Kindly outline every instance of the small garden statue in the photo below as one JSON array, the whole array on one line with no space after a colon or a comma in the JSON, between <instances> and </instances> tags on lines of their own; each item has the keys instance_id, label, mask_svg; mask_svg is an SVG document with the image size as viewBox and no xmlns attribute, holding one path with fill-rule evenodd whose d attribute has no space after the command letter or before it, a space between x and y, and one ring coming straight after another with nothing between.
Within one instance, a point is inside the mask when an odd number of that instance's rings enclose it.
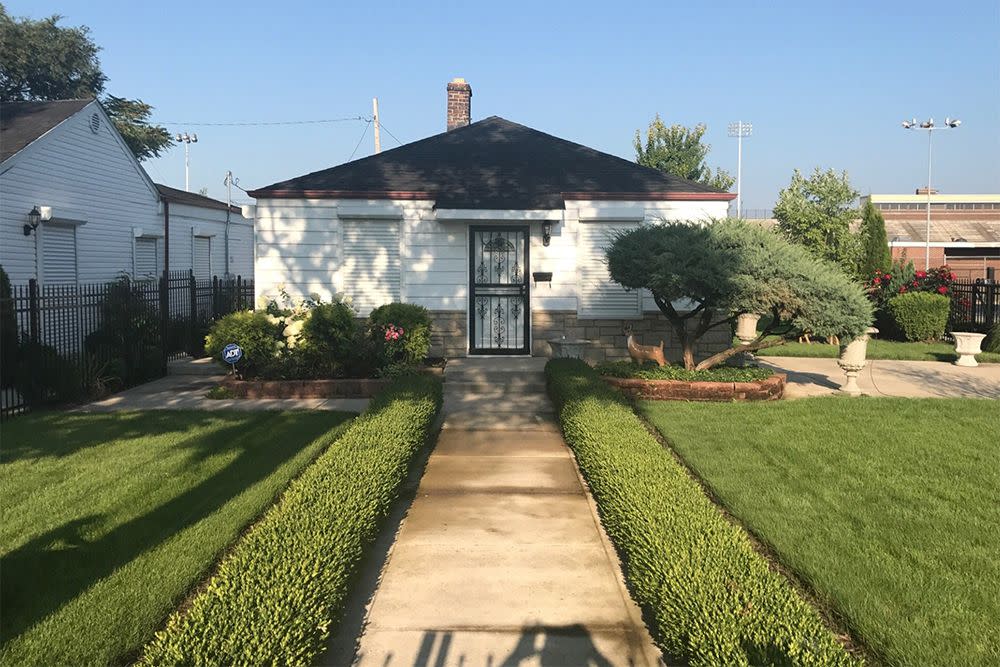
<instances>
[{"instance_id":1,"label":"small garden statue","mask_svg":"<svg viewBox=\"0 0 1000 667\"><path fill-rule=\"evenodd\" d=\"M644 361L648 360L656 362L659 366L663 366L667 365L664 353L664 342L661 340L658 346L648 345L641 345L636 342L630 329L626 329L627 337L627 348L630 356L633 361L641 365Z\"/></svg>"}]
</instances>

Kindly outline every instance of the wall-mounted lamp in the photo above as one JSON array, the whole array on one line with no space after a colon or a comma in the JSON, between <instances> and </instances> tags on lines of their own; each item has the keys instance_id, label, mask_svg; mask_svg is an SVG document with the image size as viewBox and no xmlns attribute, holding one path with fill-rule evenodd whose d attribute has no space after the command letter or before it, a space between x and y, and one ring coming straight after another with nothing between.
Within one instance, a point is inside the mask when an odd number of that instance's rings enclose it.
<instances>
[{"instance_id":1,"label":"wall-mounted lamp","mask_svg":"<svg viewBox=\"0 0 1000 667\"><path fill-rule=\"evenodd\" d=\"M552 221L543 221L542 226L542 234L543 246L549 246L551 239Z\"/></svg>"},{"instance_id":2,"label":"wall-mounted lamp","mask_svg":"<svg viewBox=\"0 0 1000 667\"><path fill-rule=\"evenodd\" d=\"M37 229L41 221L46 221L51 219L51 207L47 206L40 207L36 205L28 212L27 217L28 223L23 226L23 232L25 236L28 236Z\"/></svg>"}]
</instances>

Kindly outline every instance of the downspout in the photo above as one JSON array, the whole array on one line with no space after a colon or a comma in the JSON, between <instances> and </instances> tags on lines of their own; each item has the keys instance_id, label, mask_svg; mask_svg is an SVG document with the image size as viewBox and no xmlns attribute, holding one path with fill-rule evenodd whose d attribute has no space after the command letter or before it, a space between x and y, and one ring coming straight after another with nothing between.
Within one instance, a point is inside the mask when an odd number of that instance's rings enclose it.
<instances>
[{"instance_id":1,"label":"downspout","mask_svg":"<svg viewBox=\"0 0 1000 667\"><path fill-rule=\"evenodd\" d=\"M169 219L169 201L163 198L164 212L164 277L169 281L169 250L170 246Z\"/></svg>"}]
</instances>

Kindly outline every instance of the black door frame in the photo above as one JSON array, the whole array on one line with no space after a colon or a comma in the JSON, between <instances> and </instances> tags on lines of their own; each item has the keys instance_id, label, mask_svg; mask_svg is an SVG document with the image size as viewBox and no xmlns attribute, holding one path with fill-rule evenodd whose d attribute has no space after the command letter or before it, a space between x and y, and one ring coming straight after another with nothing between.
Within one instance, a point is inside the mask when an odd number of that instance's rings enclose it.
<instances>
[{"instance_id":1,"label":"black door frame","mask_svg":"<svg viewBox=\"0 0 1000 667\"><path fill-rule=\"evenodd\" d=\"M473 355L485 356L502 355L515 355L522 356L531 354L531 296L530 273L530 247L531 243L530 224L518 224L516 225L470 225L468 229L469 236L468 245L469 250L468 289L468 329L469 333L468 354ZM524 266L522 270L523 285L520 286L524 301L523 334L523 345L518 348L476 348L476 284L475 280L476 268L475 261L476 257L475 246L477 232L495 232L519 232L523 234L524 252ZM492 287L514 287L515 283L488 285Z\"/></svg>"}]
</instances>

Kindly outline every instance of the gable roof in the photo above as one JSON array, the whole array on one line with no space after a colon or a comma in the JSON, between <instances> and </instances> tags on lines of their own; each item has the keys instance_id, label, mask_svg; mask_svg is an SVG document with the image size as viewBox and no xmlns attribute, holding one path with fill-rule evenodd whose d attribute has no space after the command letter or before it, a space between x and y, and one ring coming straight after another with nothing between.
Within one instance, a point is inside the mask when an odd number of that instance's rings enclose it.
<instances>
[{"instance_id":1,"label":"gable roof","mask_svg":"<svg viewBox=\"0 0 1000 667\"><path fill-rule=\"evenodd\" d=\"M5 102L0 105L0 162L5 161L22 150L37 139L90 104L94 99L77 99L71 100L24 102Z\"/></svg>"},{"instance_id":2,"label":"gable roof","mask_svg":"<svg viewBox=\"0 0 1000 667\"><path fill-rule=\"evenodd\" d=\"M564 199L604 199L637 200L666 199L731 200L735 195L695 182L668 175L657 170L553 136L493 115L476 123L351 162L251 191L253 198L325 198L434 199L438 208L483 209L564 209Z\"/></svg>"},{"instance_id":3,"label":"gable roof","mask_svg":"<svg viewBox=\"0 0 1000 667\"><path fill-rule=\"evenodd\" d=\"M231 212L242 214L242 209L235 205L230 207L224 202L201 195L196 193L192 193L161 184L157 183L156 187L163 199L171 202L198 207L221 210L225 211L228 207Z\"/></svg>"}]
</instances>

